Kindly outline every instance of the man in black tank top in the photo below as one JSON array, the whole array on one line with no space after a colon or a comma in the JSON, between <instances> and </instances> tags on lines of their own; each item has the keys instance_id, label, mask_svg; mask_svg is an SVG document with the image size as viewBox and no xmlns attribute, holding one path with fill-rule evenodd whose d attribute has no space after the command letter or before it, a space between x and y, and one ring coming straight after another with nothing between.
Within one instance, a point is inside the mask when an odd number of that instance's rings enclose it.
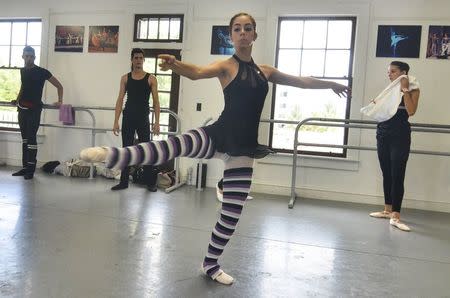
<instances>
[{"instance_id":1,"label":"man in black tank top","mask_svg":"<svg viewBox=\"0 0 450 298\"><path fill-rule=\"evenodd\" d=\"M58 102L53 103L58 106L62 104L63 96L63 87L59 81L46 69L40 67L34 64L35 56L35 52L32 47L27 46L23 50L24 68L20 69L21 81L21 87L16 101L11 101L18 106L18 119L22 140L22 169L12 174L14 176L22 176L27 180L32 179L36 168L37 144L37 134L40 123L40 118L43 105L42 98L43 88L47 80L58 89Z\"/></svg>"},{"instance_id":2,"label":"man in black tank top","mask_svg":"<svg viewBox=\"0 0 450 298\"><path fill-rule=\"evenodd\" d=\"M159 124L160 108L157 87L157 82L156 78L143 70L144 52L140 49L133 49L131 53L132 68L131 72L122 76L120 85L120 89L115 108L115 117L113 131L115 135L119 135L119 120L122 110L125 93L127 94L127 100L123 109L122 126L122 138L123 146L129 146L134 144L135 136L137 132L139 142L148 142L150 139L150 129L149 114L150 110L149 103L150 93L152 94L153 104L155 111L155 123L153 126L153 134L159 135ZM146 181L147 187L151 191L156 191L156 185L157 171L155 167L151 166L143 166L144 170L144 180ZM127 166L121 173L120 183L110 188L113 190L120 190L128 187L129 177L129 169Z\"/></svg>"}]
</instances>

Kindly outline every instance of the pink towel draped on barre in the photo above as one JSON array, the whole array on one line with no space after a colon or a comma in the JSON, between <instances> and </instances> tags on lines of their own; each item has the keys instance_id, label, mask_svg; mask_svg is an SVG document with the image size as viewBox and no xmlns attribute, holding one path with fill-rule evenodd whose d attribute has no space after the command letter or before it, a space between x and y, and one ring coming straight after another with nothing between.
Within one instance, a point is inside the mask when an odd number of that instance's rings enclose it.
<instances>
[{"instance_id":1,"label":"pink towel draped on barre","mask_svg":"<svg viewBox=\"0 0 450 298\"><path fill-rule=\"evenodd\" d=\"M64 125L74 125L75 123L75 112L71 105L69 104L61 104L59 110L59 120L63 122Z\"/></svg>"}]
</instances>

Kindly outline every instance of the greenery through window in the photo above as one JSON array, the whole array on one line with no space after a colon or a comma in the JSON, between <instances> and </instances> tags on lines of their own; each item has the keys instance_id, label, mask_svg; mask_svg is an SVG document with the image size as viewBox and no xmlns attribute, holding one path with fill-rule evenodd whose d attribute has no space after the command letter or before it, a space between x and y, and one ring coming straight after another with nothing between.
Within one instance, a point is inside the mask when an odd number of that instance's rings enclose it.
<instances>
[{"instance_id":1,"label":"greenery through window","mask_svg":"<svg viewBox=\"0 0 450 298\"><path fill-rule=\"evenodd\" d=\"M31 46L35 49L36 55L35 65L40 65L42 23L40 19L0 19L0 101L10 102L11 100L15 100L20 89L20 68L23 67L22 51L25 46ZM17 117L16 108L0 106L0 120L5 121L17 121ZM18 128L18 125L12 124L6 124L0 123L0 129L5 129Z\"/></svg>"},{"instance_id":2,"label":"greenery through window","mask_svg":"<svg viewBox=\"0 0 450 298\"><path fill-rule=\"evenodd\" d=\"M164 53L173 55L181 61L180 50L166 49L144 49L145 55L145 61L143 67L145 71L154 75L158 82L158 94L161 108L166 108L176 113L178 112L179 86L180 77L170 70L166 71L162 71L158 66L161 61L156 57L160 54ZM175 131L176 121L167 113L161 113L160 118L160 125L161 131L167 132L170 131ZM166 139L167 135L153 136L153 140L162 139ZM154 120L153 115L149 115L152 123Z\"/></svg>"}]
</instances>

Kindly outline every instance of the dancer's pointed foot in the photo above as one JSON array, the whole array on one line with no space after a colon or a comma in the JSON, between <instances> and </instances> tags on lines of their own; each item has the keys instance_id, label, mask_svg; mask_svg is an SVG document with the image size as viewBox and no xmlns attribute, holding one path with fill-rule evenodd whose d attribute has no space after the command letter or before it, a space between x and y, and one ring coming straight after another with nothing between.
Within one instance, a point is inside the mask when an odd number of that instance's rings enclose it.
<instances>
[{"instance_id":1,"label":"dancer's pointed foot","mask_svg":"<svg viewBox=\"0 0 450 298\"><path fill-rule=\"evenodd\" d=\"M208 276L215 281L221 284L227 285L231 285L234 281L234 278L221 270L218 264L217 264L213 266L208 266L204 263L202 263L201 268L203 273ZM213 269L217 269L218 266L219 268L220 269L216 270Z\"/></svg>"},{"instance_id":2,"label":"dancer's pointed foot","mask_svg":"<svg viewBox=\"0 0 450 298\"><path fill-rule=\"evenodd\" d=\"M83 161L90 162L104 162L106 159L108 151L106 147L92 147L84 149L80 152L80 157Z\"/></svg>"},{"instance_id":3,"label":"dancer's pointed foot","mask_svg":"<svg viewBox=\"0 0 450 298\"><path fill-rule=\"evenodd\" d=\"M234 278L222 271L221 272L214 280L222 284L226 285L230 285L234 282Z\"/></svg>"}]
</instances>

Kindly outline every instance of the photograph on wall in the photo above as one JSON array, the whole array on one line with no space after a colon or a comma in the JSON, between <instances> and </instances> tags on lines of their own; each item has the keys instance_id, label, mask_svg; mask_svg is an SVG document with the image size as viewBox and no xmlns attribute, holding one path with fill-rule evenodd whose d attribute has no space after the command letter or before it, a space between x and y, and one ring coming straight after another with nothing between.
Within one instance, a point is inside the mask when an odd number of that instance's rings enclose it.
<instances>
[{"instance_id":1,"label":"photograph on wall","mask_svg":"<svg viewBox=\"0 0 450 298\"><path fill-rule=\"evenodd\" d=\"M55 52L83 52L83 47L85 26L56 26L55 35Z\"/></svg>"},{"instance_id":2,"label":"photograph on wall","mask_svg":"<svg viewBox=\"0 0 450 298\"><path fill-rule=\"evenodd\" d=\"M406 25L408 26L388 25L380 25L378 28L377 44L376 53L376 57L387 57L410 58L419 58L420 50L421 30L421 26L414 26Z\"/></svg>"},{"instance_id":3,"label":"photograph on wall","mask_svg":"<svg viewBox=\"0 0 450 298\"><path fill-rule=\"evenodd\" d=\"M228 26L213 26L212 28L211 51L211 55L233 55L234 53L234 48L232 43Z\"/></svg>"},{"instance_id":4,"label":"photograph on wall","mask_svg":"<svg viewBox=\"0 0 450 298\"><path fill-rule=\"evenodd\" d=\"M89 26L89 43L88 52L93 53L117 53L118 51L119 30L119 26Z\"/></svg>"},{"instance_id":5,"label":"photograph on wall","mask_svg":"<svg viewBox=\"0 0 450 298\"><path fill-rule=\"evenodd\" d=\"M427 50L426 57L432 59L449 59L450 53L450 26L429 26L428 37Z\"/></svg>"}]
</instances>

